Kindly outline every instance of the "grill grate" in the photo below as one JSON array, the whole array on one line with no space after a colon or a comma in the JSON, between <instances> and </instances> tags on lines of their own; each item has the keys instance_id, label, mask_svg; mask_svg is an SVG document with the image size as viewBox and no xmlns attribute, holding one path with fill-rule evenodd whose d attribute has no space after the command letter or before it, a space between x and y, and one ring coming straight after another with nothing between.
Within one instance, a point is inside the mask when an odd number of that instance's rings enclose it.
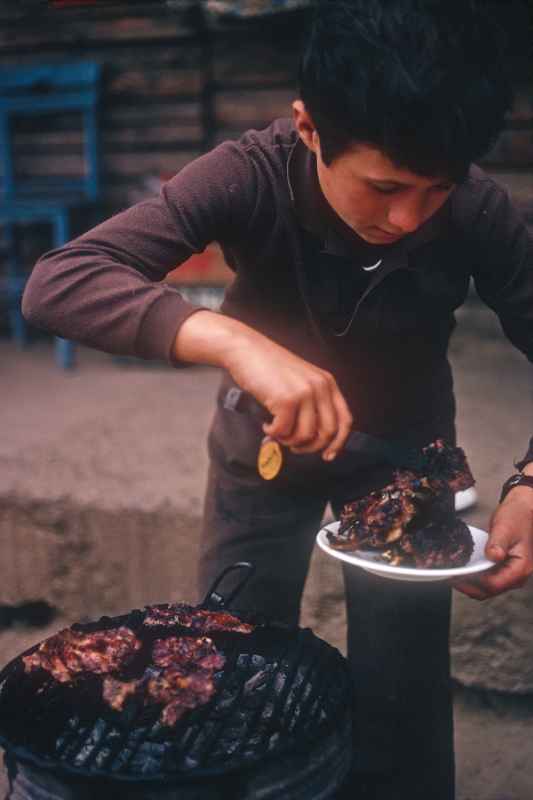
<instances>
[{"instance_id":1,"label":"grill grate","mask_svg":"<svg viewBox=\"0 0 533 800\"><path fill-rule=\"evenodd\" d=\"M349 682L344 660L336 650L306 630L260 625L252 634L214 633L208 634L227 659L223 669L215 675L216 693L210 702L189 712L171 729L159 722L159 708L131 705L119 713L105 707L100 700L100 680L89 681L81 690L46 680L48 690L36 693L35 678L25 674L20 657L6 667L0 678L0 739L21 758L71 774L141 780L164 780L188 776L213 775L237 770L288 750L305 750L327 732L336 728L347 713ZM150 630L143 626L144 612L135 611L128 615L76 627L85 631L128 626L149 646L154 639L178 635L191 635L191 631L178 627ZM241 613L241 619L251 619Z\"/></svg>"}]
</instances>

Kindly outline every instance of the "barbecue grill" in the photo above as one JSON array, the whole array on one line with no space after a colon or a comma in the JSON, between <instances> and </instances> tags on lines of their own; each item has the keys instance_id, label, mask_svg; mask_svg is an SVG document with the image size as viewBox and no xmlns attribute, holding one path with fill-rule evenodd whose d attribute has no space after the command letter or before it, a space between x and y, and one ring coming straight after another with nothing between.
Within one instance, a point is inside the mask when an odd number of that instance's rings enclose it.
<instances>
[{"instance_id":1,"label":"barbecue grill","mask_svg":"<svg viewBox=\"0 0 533 800\"><path fill-rule=\"evenodd\" d=\"M334 796L350 768L352 753L350 684L346 663L338 651L307 630L231 609L231 614L256 627L248 635L227 630L208 633L226 664L214 676L216 691L208 702L189 711L172 726L162 724L158 708L131 703L118 712L103 703L99 676L88 676L81 682L67 684L25 671L23 658L39 649L37 644L10 662L0 674L0 744L4 745L11 789L7 796L13 800L108 797L168 800L221 800L318 800ZM91 632L125 627L132 630L147 650L156 638L190 636L192 631L178 625L152 630L143 623L152 609L170 609L162 605L72 626L73 630ZM248 563L239 563L223 571L198 609L227 610L253 569ZM217 589L229 571L243 570L243 576L227 599Z\"/></svg>"}]
</instances>

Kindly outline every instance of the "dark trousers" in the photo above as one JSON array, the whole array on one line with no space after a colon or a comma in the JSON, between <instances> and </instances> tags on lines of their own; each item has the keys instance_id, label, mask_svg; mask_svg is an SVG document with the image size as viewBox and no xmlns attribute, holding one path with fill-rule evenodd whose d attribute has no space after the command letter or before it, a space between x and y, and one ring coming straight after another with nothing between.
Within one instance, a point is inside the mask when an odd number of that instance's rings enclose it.
<instances>
[{"instance_id":1,"label":"dark trousers","mask_svg":"<svg viewBox=\"0 0 533 800\"><path fill-rule=\"evenodd\" d=\"M448 646L450 613L450 589L443 583L407 583L372 576L357 568L345 565L344 578L348 625L348 654L355 694L355 742L353 772L344 797L356 800L454 800L453 728ZM241 428L224 432L225 446L221 447L219 430L211 434L211 464L208 483L200 557L199 582L200 599L223 568L239 560L253 561L258 571L235 601L235 608L260 612L295 625L315 538L328 500L337 514L344 503L386 483L391 474L389 468L357 459L347 468L346 462L326 467L317 457L288 457L301 466L294 470L289 463L280 479L267 483L257 476L254 465L257 444Z\"/></svg>"}]
</instances>

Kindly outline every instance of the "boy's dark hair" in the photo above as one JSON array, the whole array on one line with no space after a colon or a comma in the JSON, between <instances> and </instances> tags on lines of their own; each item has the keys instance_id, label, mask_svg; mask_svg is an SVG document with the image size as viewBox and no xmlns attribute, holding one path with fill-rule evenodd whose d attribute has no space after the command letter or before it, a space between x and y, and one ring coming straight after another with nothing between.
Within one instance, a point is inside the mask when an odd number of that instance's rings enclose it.
<instances>
[{"instance_id":1,"label":"boy's dark hair","mask_svg":"<svg viewBox=\"0 0 533 800\"><path fill-rule=\"evenodd\" d=\"M504 63L501 35L490 20L479 10L476 0L317 0L300 67L300 93L319 134L323 161L328 164L355 142L371 144L384 152L394 163L415 173L431 177L442 176L457 181L464 179L470 164L488 151L503 127L505 115L512 105L512 94Z\"/></svg>"}]
</instances>

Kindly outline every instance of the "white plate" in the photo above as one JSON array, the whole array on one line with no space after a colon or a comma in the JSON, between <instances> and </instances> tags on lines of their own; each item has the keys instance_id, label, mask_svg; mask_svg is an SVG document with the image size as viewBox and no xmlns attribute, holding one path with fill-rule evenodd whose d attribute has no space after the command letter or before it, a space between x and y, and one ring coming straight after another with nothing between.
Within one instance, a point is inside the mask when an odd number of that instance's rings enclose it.
<instances>
[{"instance_id":1,"label":"white plate","mask_svg":"<svg viewBox=\"0 0 533 800\"><path fill-rule=\"evenodd\" d=\"M337 532L340 522L335 522L328 525L317 534L317 543L321 549L333 557L362 568L367 571L391 579L409 581L436 581L470 575L484 571L494 566L494 562L487 559L484 554L484 549L489 535L484 531L472 526L468 526L474 542L474 551L468 563L462 567L446 569L425 569L390 565L382 561L376 552L367 550L343 551L330 547L327 537L327 532Z\"/></svg>"}]
</instances>

